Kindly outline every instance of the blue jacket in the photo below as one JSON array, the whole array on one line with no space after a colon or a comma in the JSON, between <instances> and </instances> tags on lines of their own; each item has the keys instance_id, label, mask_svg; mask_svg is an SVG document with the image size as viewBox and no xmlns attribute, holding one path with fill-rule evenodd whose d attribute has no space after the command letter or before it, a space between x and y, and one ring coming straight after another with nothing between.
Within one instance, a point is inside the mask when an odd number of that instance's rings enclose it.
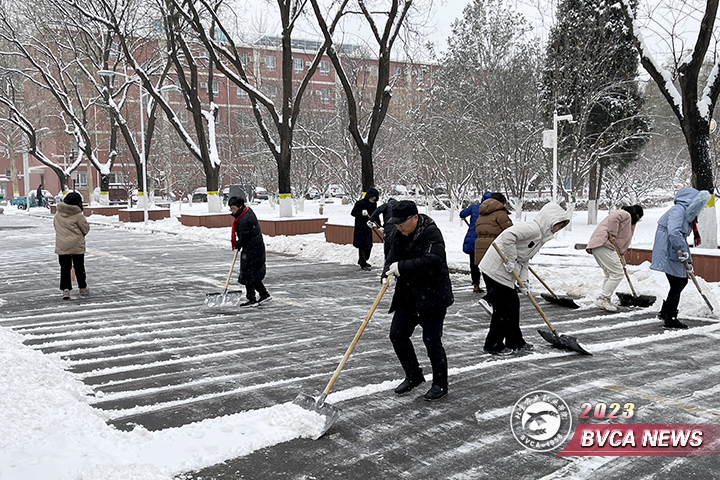
<instances>
[{"instance_id":1,"label":"blue jacket","mask_svg":"<svg viewBox=\"0 0 720 480\"><path fill-rule=\"evenodd\" d=\"M674 198L674 204L658 221L653 247L651 269L663 272L670 275L683 278L687 276L687 272L684 263L679 259L678 250L689 253L689 247L686 239L692 231L692 223L705 205L711 199L708 191L699 191L691 187L684 187L677 192ZM687 261L692 264L692 257Z\"/></svg>"},{"instance_id":2,"label":"blue jacket","mask_svg":"<svg viewBox=\"0 0 720 480\"><path fill-rule=\"evenodd\" d=\"M460 219L470 216L468 230L463 242L463 252L470 254L475 251L475 243L476 237L475 224L479 215L479 205L488 198L489 198L492 192L486 190L480 202L471 204L460 212Z\"/></svg>"}]
</instances>

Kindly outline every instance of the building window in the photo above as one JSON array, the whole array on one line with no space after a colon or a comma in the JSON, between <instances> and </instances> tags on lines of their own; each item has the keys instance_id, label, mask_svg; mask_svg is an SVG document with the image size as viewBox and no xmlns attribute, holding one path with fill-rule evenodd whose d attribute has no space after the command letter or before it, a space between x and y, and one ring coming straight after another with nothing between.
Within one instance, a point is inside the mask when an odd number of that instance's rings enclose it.
<instances>
[{"instance_id":1,"label":"building window","mask_svg":"<svg viewBox=\"0 0 720 480\"><path fill-rule=\"evenodd\" d=\"M237 88L236 86L236 97L239 98L248 97L248 93L244 90L238 86Z\"/></svg>"},{"instance_id":2,"label":"building window","mask_svg":"<svg viewBox=\"0 0 720 480\"><path fill-rule=\"evenodd\" d=\"M219 92L219 86L218 81L213 81L212 86L213 92L216 96Z\"/></svg>"},{"instance_id":3,"label":"building window","mask_svg":"<svg viewBox=\"0 0 720 480\"><path fill-rule=\"evenodd\" d=\"M187 122L187 110L183 109L182 109L176 112L179 119L181 123L183 123Z\"/></svg>"},{"instance_id":4,"label":"building window","mask_svg":"<svg viewBox=\"0 0 720 480\"><path fill-rule=\"evenodd\" d=\"M302 73L303 71L303 67L304 61L300 58L293 58L293 72L297 74Z\"/></svg>"},{"instance_id":5,"label":"building window","mask_svg":"<svg viewBox=\"0 0 720 480\"><path fill-rule=\"evenodd\" d=\"M75 188L86 188L87 186L87 173L85 172L75 172L73 176L73 180Z\"/></svg>"},{"instance_id":6,"label":"building window","mask_svg":"<svg viewBox=\"0 0 720 480\"><path fill-rule=\"evenodd\" d=\"M269 71L274 71L276 68L276 57L271 55L266 55L265 58L265 62L266 70Z\"/></svg>"},{"instance_id":7,"label":"building window","mask_svg":"<svg viewBox=\"0 0 720 480\"><path fill-rule=\"evenodd\" d=\"M123 181L123 177L122 172L110 172L108 175L109 183L114 184L119 184L124 183Z\"/></svg>"},{"instance_id":8,"label":"building window","mask_svg":"<svg viewBox=\"0 0 720 480\"><path fill-rule=\"evenodd\" d=\"M397 76L401 75L402 71L402 68L399 66L393 66L392 73L393 76Z\"/></svg>"},{"instance_id":9,"label":"building window","mask_svg":"<svg viewBox=\"0 0 720 480\"><path fill-rule=\"evenodd\" d=\"M326 88L324 88L318 90L320 98L321 103L326 104L330 102L330 90Z\"/></svg>"},{"instance_id":10,"label":"building window","mask_svg":"<svg viewBox=\"0 0 720 480\"><path fill-rule=\"evenodd\" d=\"M319 67L320 75L327 76L329 75L330 71L330 62L327 60L322 60L319 65Z\"/></svg>"},{"instance_id":11,"label":"building window","mask_svg":"<svg viewBox=\"0 0 720 480\"><path fill-rule=\"evenodd\" d=\"M378 66L376 65L368 65L367 69L371 77L377 77L378 73Z\"/></svg>"},{"instance_id":12,"label":"building window","mask_svg":"<svg viewBox=\"0 0 720 480\"><path fill-rule=\"evenodd\" d=\"M247 67L248 63L248 53L246 52L242 52L239 54L240 58L241 64L243 68Z\"/></svg>"},{"instance_id":13,"label":"building window","mask_svg":"<svg viewBox=\"0 0 720 480\"><path fill-rule=\"evenodd\" d=\"M277 86L275 85L268 85L268 96L272 99L276 98L277 94Z\"/></svg>"}]
</instances>

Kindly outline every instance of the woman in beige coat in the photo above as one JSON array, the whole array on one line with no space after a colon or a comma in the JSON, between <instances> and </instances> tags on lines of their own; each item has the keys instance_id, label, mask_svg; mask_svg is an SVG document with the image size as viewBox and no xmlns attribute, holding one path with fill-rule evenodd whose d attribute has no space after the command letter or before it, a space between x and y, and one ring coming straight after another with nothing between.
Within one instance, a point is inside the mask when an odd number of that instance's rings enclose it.
<instances>
[{"instance_id":1,"label":"woman in beige coat","mask_svg":"<svg viewBox=\"0 0 720 480\"><path fill-rule=\"evenodd\" d=\"M56 245L55 252L58 256L60 267L60 288L63 292L63 299L69 299L72 286L71 271L73 268L77 279L80 295L89 293L86 280L86 274L84 265L85 243L85 237L89 231L90 227L83 213L82 198L77 192L70 192L57 206L57 211L54 217L54 226L56 234Z\"/></svg>"},{"instance_id":2,"label":"woman in beige coat","mask_svg":"<svg viewBox=\"0 0 720 480\"><path fill-rule=\"evenodd\" d=\"M643 208L638 205L624 207L610 212L607 217L600 222L594 231L586 247L586 251L594 256L596 261L603 271L605 275L601 293L596 303L596 307L609 311L617 311L617 307L611 302L611 297L624 275L623 266L616 252L616 246L620 255L624 256L630 244L637 222L643 217Z\"/></svg>"}]
</instances>

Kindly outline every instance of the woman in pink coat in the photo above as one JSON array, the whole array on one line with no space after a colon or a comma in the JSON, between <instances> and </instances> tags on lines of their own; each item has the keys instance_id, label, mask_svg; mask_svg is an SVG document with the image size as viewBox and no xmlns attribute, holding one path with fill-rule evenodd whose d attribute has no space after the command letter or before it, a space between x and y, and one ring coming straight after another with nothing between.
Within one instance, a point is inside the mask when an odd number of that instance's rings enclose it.
<instances>
[{"instance_id":1,"label":"woman in pink coat","mask_svg":"<svg viewBox=\"0 0 720 480\"><path fill-rule=\"evenodd\" d=\"M643 215L643 209L640 205L624 206L620 209L611 211L606 218L602 220L593 233L586 247L587 252L593 254L594 258L605 274L602 291L595 305L600 308L609 311L617 311L617 307L611 301L612 294L622 280L624 275L623 266L615 250L615 244L620 254L624 256L630 244L636 225L641 219Z\"/></svg>"}]
</instances>

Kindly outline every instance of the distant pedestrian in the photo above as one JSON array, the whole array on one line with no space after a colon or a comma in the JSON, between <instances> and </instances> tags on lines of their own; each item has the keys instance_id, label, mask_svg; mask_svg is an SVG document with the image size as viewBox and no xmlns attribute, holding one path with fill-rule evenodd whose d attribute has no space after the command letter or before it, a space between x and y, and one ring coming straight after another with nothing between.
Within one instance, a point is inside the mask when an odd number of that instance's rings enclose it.
<instances>
[{"instance_id":1,"label":"distant pedestrian","mask_svg":"<svg viewBox=\"0 0 720 480\"><path fill-rule=\"evenodd\" d=\"M601 293L595 304L598 308L613 312L618 310L611 300L613 293L624 276L624 268L616 251L615 244L619 255L624 256L629 246L637 223L643 218L643 208L639 205L634 205L611 211L606 218L601 221L595 229L586 247L586 251L592 254L605 275Z\"/></svg>"},{"instance_id":2,"label":"distant pedestrian","mask_svg":"<svg viewBox=\"0 0 720 480\"><path fill-rule=\"evenodd\" d=\"M518 286L524 294L529 290L529 262L546 242L552 239L557 232L569 223L568 213L556 203L550 202L544 206L531 221L523 222L506 229L494 241L507 259L504 263L494 247L489 248L479 264L488 290L488 297L493 309L490 327L484 345L484 352L497 355L508 355L514 352L533 350L533 345L526 342L520 329L520 307L518 293L515 288L516 280L513 272L517 273L523 284Z\"/></svg>"},{"instance_id":3,"label":"distant pedestrian","mask_svg":"<svg viewBox=\"0 0 720 480\"><path fill-rule=\"evenodd\" d=\"M393 209L393 220L397 228L385 238L385 261L382 277L385 282L390 272L394 274L396 284L389 312L394 313L390 329L390 339L405 374L405 380L394 390L397 395L408 392L425 381L423 374L410 338L418 324L423 330L422 338L432 367L433 385L423 397L428 401L437 400L448 393L448 370L446 353L441 340L446 310L454 301L446 258L445 245L441 231L429 216L419 214L415 202L404 200L398 202Z\"/></svg>"},{"instance_id":4,"label":"distant pedestrian","mask_svg":"<svg viewBox=\"0 0 720 480\"><path fill-rule=\"evenodd\" d=\"M271 299L271 296L262 282L266 274L266 252L261 230L255 214L245 203L245 198L234 196L227 201L234 219L232 227L232 248L240 251L240 271L238 282L246 287L246 295L247 301L239 305L242 307L255 305ZM260 294L256 299L256 292Z\"/></svg>"},{"instance_id":5,"label":"distant pedestrian","mask_svg":"<svg viewBox=\"0 0 720 480\"><path fill-rule=\"evenodd\" d=\"M689 327L677 319L679 302L681 294L688 282L688 270L685 266L685 261L692 267L692 258L690 254L690 248L686 240L690 233L694 233L694 246L698 246L700 242L700 235L697 229L697 217L712 196L708 191L699 191L691 187L680 188L674 198L674 205L658 220L652 254L651 269L665 273L669 283L670 289L658 317L663 320L665 328L672 328L685 329Z\"/></svg>"},{"instance_id":6,"label":"distant pedestrian","mask_svg":"<svg viewBox=\"0 0 720 480\"><path fill-rule=\"evenodd\" d=\"M500 233L513 225L506 206L507 202L505 197L502 193L496 192L490 194L489 198L484 201L479 205L478 212L478 216L474 224L476 239L474 243L474 261L479 272L480 269L478 265L493 242Z\"/></svg>"},{"instance_id":7,"label":"distant pedestrian","mask_svg":"<svg viewBox=\"0 0 720 480\"><path fill-rule=\"evenodd\" d=\"M469 215L468 229L463 242L463 252L469 255L469 259L471 278L474 293L481 293L480 282L480 272L477 266L479 259L475 260L475 241L477 237L475 231L475 223L479 214L479 208L481 204L491 196L491 191L486 191L483 195L479 203L472 203L460 212L460 219L466 219Z\"/></svg>"},{"instance_id":8,"label":"distant pedestrian","mask_svg":"<svg viewBox=\"0 0 720 480\"><path fill-rule=\"evenodd\" d=\"M395 229L395 225L391 221L392 217L393 207L397 204L397 200L393 198L389 198L386 202L376 208L369 218L368 225L371 229L375 226L377 226L379 231L387 235L391 233ZM382 222L380 222L380 218L382 215Z\"/></svg>"},{"instance_id":9,"label":"distant pedestrian","mask_svg":"<svg viewBox=\"0 0 720 480\"><path fill-rule=\"evenodd\" d=\"M57 210L53 220L54 228L56 233L55 252L58 256L60 267L60 287L64 299L69 300L72 288L71 271L74 270L78 285L80 295L89 294L89 289L87 285L84 258L86 247L85 236L89 233L90 227L83 213L82 197L79 193L71 192L64 197L63 201L57 204Z\"/></svg>"},{"instance_id":10,"label":"distant pedestrian","mask_svg":"<svg viewBox=\"0 0 720 480\"><path fill-rule=\"evenodd\" d=\"M357 201L352 209L351 214L355 219L353 242L353 246L358 249L358 263L362 270L370 271L371 267L368 261L372 251L373 241L371 228L367 224L371 215L376 210L376 203L379 197L379 191L372 187L368 189L363 198Z\"/></svg>"},{"instance_id":11,"label":"distant pedestrian","mask_svg":"<svg viewBox=\"0 0 720 480\"><path fill-rule=\"evenodd\" d=\"M36 194L36 199L37 205L41 207L44 206L43 184L40 184L37 189Z\"/></svg>"}]
</instances>

